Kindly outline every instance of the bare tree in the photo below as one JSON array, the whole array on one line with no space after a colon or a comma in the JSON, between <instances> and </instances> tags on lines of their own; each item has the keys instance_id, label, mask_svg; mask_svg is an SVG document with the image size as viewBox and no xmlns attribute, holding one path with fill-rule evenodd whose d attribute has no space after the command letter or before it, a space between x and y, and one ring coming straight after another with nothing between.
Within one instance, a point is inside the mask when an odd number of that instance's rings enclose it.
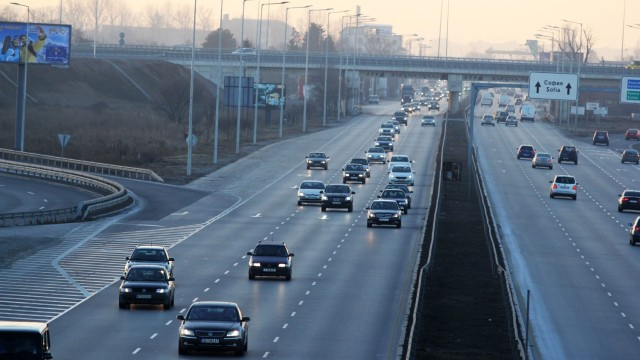
<instances>
[{"instance_id":1,"label":"bare tree","mask_svg":"<svg viewBox=\"0 0 640 360\"><path fill-rule=\"evenodd\" d=\"M63 7L63 11L66 16L65 17L74 30L74 38L76 34L81 33L86 31L89 20L89 16L87 8L84 5L83 0L70 0L64 2Z\"/></svg>"},{"instance_id":2,"label":"bare tree","mask_svg":"<svg viewBox=\"0 0 640 360\"><path fill-rule=\"evenodd\" d=\"M120 26L131 25L132 21L132 13L130 8L124 1L120 0L112 0L106 1L102 0L107 3L105 5L105 23L114 26Z\"/></svg>"},{"instance_id":3,"label":"bare tree","mask_svg":"<svg viewBox=\"0 0 640 360\"><path fill-rule=\"evenodd\" d=\"M179 7L175 10L174 15L172 19L176 27L180 29L189 29L193 27L193 7L185 4Z\"/></svg>"},{"instance_id":4,"label":"bare tree","mask_svg":"<svg viewBox=\"0 0 640 360\"><path fill-rule=\"evenodd\" d=\"M563 54L564 57L573 62L581 61L586 64L589 60L589 58L596 40L591 29L587 28L583 29L582 35L580 32L580 27L565 26L561 31L561 37L558 41L558 52Z\"/></svg>"},{"instance_id":5,"label":"bare tree","mask_svg":"<svg viewBox=\"0 0 640 360\"><path fill-rule=\"evenodd\" d=\"M157 29L164 28L168 27L170 17L167 12L162 11L159 6L150 5L145 8L144 13L144 17L146 21L146 25L152 29Z\"/></svg>"},{"instance_id":6,"label":"bare tree","mask_svg":"<svg viewBox=\"0 0 640 360\"><path fill-rule=\"evenodd\" d=\"M7 21L18 21L19 17L15 8L15 6L7 5L0 10L0 20Z\"/></svg>"},{"instance_id":7,"label":"bare tree","mask_svg":"<svg viewBox=\"0 0 640 360\"><path fill-rule=\"evenodd\" d=\"M208 7L201 7L197 9L198 27L206 32L212 29L217 27L214 22L213 15L214 12L212 8Z\"/></svg>"},{"instance_id":8,"label":"bare tree","mask_svg":"<svg viewBox=\"0 0 640 360\"><path fill-rule=\"evenodd\" d=\"M383 37L376 33L370 33L365 36L364 41L363 48L363 52L367 54L392 54L394 49L392 41L387 37Z\"/></svg>"}]
</instances>

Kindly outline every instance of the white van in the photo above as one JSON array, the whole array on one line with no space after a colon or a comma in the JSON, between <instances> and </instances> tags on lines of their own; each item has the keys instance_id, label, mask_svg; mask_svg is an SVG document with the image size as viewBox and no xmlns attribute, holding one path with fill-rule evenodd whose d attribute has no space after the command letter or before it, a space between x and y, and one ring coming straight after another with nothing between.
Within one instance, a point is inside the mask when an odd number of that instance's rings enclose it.
<instances>
[{"instance_id":1,"label":"white van","mask_svg":"<svg viewBox=\"0 0 640 360\"><path fill-rule=\"evenodd\" d=\"M499 107L505 107L508 105L509 105L511 97L509 95L503 94L499 96Z\"/></svg>"},{"instance_id":2,"label":"white van","mask_svg":"<svg viewBox=\"0 0 640 360\"><path fill-rule=\"evenodd\" d=\"M533 104L529 103L523 103L520 108L520 115L521 115L520 119L522 122L527 121L534 122L535 120L536 108Z\"/></svg>"},{"instance_id":3,"label":"white van","mask_svg":"<svg viewBox=\"0 0 640 360\"><path fill-rule=\"evenodd\" d=\"M481 102L481 107L488 106L488 107L492 107L493 105L493 94L489 93L485 93L482 95Z\"/></svg>"}]
</instances>

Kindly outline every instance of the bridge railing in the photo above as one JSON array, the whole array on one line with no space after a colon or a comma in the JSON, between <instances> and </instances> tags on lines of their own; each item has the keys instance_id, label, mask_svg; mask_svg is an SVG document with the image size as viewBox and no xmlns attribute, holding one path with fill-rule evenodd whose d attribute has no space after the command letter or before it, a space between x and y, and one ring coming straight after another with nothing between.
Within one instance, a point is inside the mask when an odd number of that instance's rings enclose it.
<instances>
[{"instance_id":1,"label":"bridge railing","mask_svg":"<svg viewBox=\"0 0 640 360\"><path fill-rule=\"evenodd\" d=\"M139 168L122 166L60 157L19 151L0 148L0 159L32 164L42 165L51 167L111 176L123 177L141 180L146 180L164 182L162 178L152 170Z\"/></svg>"},{"instance_id":2,"label":"bridge railing","mask_svg":"<svg viewBox=\"0 0 640 360\"><path fill-rule=\"evenodd\" d=\"M0 214L0 226L4 227L9 226L30 225L63 223L88 220L119 211L131 205L135 201L125 188L118 183L104 178L84 173L68 170L61 170L40 165L27 164L6 160L0 160L0 171L8 175L24 176L68 184L72 186L84 188L100 195L98 198L87 200L69 208L27 212L21 212Z\"/></svg>"}]
</instances>

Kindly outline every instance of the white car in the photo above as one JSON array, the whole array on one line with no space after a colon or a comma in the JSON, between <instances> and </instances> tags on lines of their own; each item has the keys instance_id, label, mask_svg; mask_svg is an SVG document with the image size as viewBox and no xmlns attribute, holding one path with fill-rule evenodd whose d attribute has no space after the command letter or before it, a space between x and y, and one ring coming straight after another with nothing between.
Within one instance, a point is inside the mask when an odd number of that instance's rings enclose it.
<instances>
[{"instance_id":1,"label":"white car","mask_svg":"<svg viewBox=\"0 0 640 360\"><path fill-rule=\"evenodd\" d=\"M412 170L411 166L403 165L395 165L390 169L389 174L388 181L392 184L405 184L409 186L414 186L414 176L415 172Z\"/></svg>"},{"instance_id":2,"label":"white car","mask_svg":"<svg viewBox=\"0 0 640 360\"><path fill-rule=\"evenodd\" d=\"M379 132L378 130L379 135L383 135L387 136L394 137L396 133L394 125L391 123L387 122L380 125Z\"/></svg>"},{"instance_id":3,"label":"white car","mask_svg":"<svg viewBox=\"0 0 640 360\"><path fill-rule=\"evenodd\" d=\"M421 123L421 127L424 126L436 126L435 118L431 115L426 115L422 117Z\"/></svg>"},{"instance_id":4,"label":"white car","mask_svg":"<svg viewBox=\"0 0 640 360\"><path fill-rule=\"evenodd\" d=\"M253 48L238 48L238 49L232 52L232 54L239 55L254 55L256 54L256 50Z\"/></svg>"},{"instance_id":5,"label":"white car","mask_svg":"<svg viewBox=\"0 0 640 360\"><path fill-rule=\"evenodd\" d=\"M302 205L304 203L321 203L321 193L325 190L325 185L322 181L314 180L303 180L297 188L298 205Z\"/></svg>"},{"instance_id":6,"label":"white car","mask_svg":"<svg viewBox=\"0 0 640 360\"><path fill-rule=\"evenodd\" d=\"M403 165L411 167L412 166L411 164L415 162L411 160L410 160L409 156L405 155L394 155L389 159L388 166L388 170L390 170L393 166L398 165Z\"/></svg>"},{"instance_id":7,"label":"white car","mask_svg":"<svg viewBox=\"0 0 640 360\"><path fill-rule=\"evenodd\" d=\"M371 147L365 152L366 156L366 158L369 162L370 163L378 162L384 164L386 163L386 152L383 148L379 147Z\"/></svg>"},{"instance_id":8,"label":"white car","mask_svg":"<svg viewBox=\"0 0 640 360\"><path fill-rule=\"evenodd\" d=\"M481 126L488 125L494 126L495 128L495 121L492 115L490 114L485 114L481 119Z\"/></svg>"},{"instance_id":9,"label":"white car","mask_svg":"<svg viewBox=\"0 0 640 360\"><path fill-rule=\"evenodd\" d=\"M578 184L573 176L567 175L556 175L553 180L550 181L551 184L550 189L550 198L553 198L557 196L569 197L576 201L577 195L577 186Z\"/></svg>"}]
</instances>

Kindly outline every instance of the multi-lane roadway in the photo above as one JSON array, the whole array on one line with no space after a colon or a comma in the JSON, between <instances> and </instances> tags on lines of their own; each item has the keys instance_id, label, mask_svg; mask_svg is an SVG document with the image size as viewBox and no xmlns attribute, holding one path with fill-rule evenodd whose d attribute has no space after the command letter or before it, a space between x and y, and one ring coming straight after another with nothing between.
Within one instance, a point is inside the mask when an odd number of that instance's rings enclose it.
<instances>
[{"instance_id":1,"label":"multi-lane roadway","mask_svg":"<svg viewBox=\"0 0 640 360\"><path fill-rule=\"evenodd\" d=\"M251 319L247 358L312 359L352 359L397 358L401 353L409 307L410 297L435 168L434 163L441 127L420 127L420 115L413 115L396 140L395 153L407 154L415 160L416 181L411 209L403 218L403 228L366 228L366 208L387 183L386 165L373 165L371 177L366 184L352 184L355 196L353 213L340 210L323 212L315 205L297 206L295 186L305 179L317 179L329 183L342 183L342 166L354 157L363 157L377 135L379 125L388 119L398 106L395 102L368 107L369 113L324 131L269 146L192 184L187 188L141 182L122 181L138 197L141 208L126 215L59 230L60 243L14 264L28 276L20 277L19 271L11 269L13 281L31 281L30 286L8 298L3 297L3 307L20 309L20 319L51 320L54 358L67 359L165 359L178 358L176 315L181 314L194 300L221 300L237 302ZM125 256L141 242L171 245L170 253L175 259L176 294L175 308L165 311L160 307L132 306L131 310L119 310L117 304L117 278L121 275ZM284 241L295 255L292 281L265 279L249 281L246 254L259 241ZM329 170L306 170L303 157L310 151L323 151L331 156ZM29 261L37 264L40 276L28 271Z\"/></svg>"}]
</instances>

